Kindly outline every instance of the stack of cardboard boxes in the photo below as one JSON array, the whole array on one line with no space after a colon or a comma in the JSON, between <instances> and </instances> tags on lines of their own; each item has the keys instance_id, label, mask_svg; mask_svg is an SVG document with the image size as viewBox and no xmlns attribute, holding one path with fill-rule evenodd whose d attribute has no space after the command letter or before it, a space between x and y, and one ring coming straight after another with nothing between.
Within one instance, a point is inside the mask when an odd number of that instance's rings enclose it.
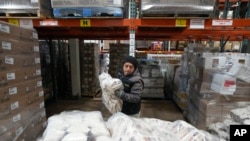
<instances>
[{"instance_id":1,"label":"stack of cardboard boxes","mask_svg":"<svg viewBox=\"0 0 250 141\"><path fill-rule=\"evenodd\" d=\"M250 84L247 80L239 79L238 77L228 73L232 69L235 64L240 64L246 67L250 65L250 58L248 54L243 54L239 53L235 54L227 53L194 53L190 60L189 70L190 78L188 82L187 94L188 96L187 111L187 119L194 125L199 128L204 129L208 127L212 123L221 122L226 119L230 119L230 110L243 107L250 105L250 92ZM245 73L245 78L249 78L249 74Z\"/></svg>"},{"instance_id":2,"label":"stack of cardboard boxes","mask_svg":"<svg viewBox=\"0 0 250 141\"><path fill-rule=\"evenodd\" d=\"M40 65L39 49L38 40L38 35L36 31L32 29L27 29L23 28L3 22L0 22L0 80L0 136L1 140L35 140L37 137L43 130L46 125L46 115L44 105L44 94L42 86L41 70Z\"/></svg>"},{"instance_id":3,"label":"stack of cardboard boxes","mask_svg":"<svg viewBox=\"0 0 250 141\"><path fill-rule=\"evenodd\" d=\"M155 98L163 98L164 96L164 78L163 76L159 65L141 65L141 73L144 83L144 87L142 95L142 97Z\"/></svg>"},{"instance_id":4,"label":"stack of cardboard boxes","mask_svg":"<svg viewBox=\"0 0 250 141\"><path fill-rule=\"evenodd\" d=\"M98 45L99 44L91 43L84 43L82 40L80 43L80 66L81 84L81 90L82 96L95 96L95 95L100 88L98 76L99 76L99 70L100 66L99 53L100 49Z\"/></svg>"},{"instance_id":5,"label":"stack of cardboard boxes","mask_svg":"<svg viewBox=\"0 0 250 141\"><path fill-rule=\"evenodd\" d=\"M122 70L123 60L125 57L129 56L129 44L119 43L110 43L110 57L109 70L109 74L113 77L117 78L118 72Z\"/></svg>"}]
</instances>

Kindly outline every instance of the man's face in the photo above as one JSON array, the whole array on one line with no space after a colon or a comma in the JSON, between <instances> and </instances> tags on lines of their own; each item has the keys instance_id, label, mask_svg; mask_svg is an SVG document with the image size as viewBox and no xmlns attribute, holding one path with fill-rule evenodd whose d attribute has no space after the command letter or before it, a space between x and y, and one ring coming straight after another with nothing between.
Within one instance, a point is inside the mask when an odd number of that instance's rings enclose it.
<instances>
[{"instance_id":1,"label":"man's face","mask_svg":"<svg viewBox=\"0 0 250 141\"><path fill-rule=\"evenodd\" d=\"M133 65L134 64L132 64L128 62L126 62L125 64L124 62L123 69L124 75L132 74L133 73L135 69Z\"/></svg>"}]
</instances>

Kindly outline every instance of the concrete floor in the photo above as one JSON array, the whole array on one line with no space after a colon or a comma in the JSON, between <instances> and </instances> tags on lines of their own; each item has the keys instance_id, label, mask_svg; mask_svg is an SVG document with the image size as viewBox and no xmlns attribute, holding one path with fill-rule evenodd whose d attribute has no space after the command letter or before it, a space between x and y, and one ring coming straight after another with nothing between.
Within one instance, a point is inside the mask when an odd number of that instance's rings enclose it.
<instances>
[{"instance_id":1,"label":"concrete floor","mask_svg":"<svg viewBox=\"0 0 250 141\"><path fill-rule=\"evenodd\" d=\"M46 111L47 117L49 117L55 114L58 114L63 111L77 110L86 111L101 111L104 118L105 119L109 118L111 115L109 112L102 103L100 99L81 98L83 99L77 100L59 100L55 102L49 102L45 104ZM185 120L182 113L176 106L172 101L162 100L142 100L141 117L145 117L154 118L160 119L168 121L183 120Z\"/></svg>"}]
</instances>

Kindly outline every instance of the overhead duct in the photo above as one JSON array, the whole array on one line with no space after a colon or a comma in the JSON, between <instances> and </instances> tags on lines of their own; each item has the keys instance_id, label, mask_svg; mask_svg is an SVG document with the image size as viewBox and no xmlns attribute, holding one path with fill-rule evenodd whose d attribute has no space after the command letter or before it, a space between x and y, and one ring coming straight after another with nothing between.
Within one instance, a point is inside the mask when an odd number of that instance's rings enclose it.
<instances>
[{"instance_id":1,"label":"overhead duct","mask_svg":"<svg viewBox=\"0 0 250 141\"><path fill-rule=\"evenodd\" d=\"M211 17L213 16L214 6L214 0L141 0L140 13L141 17Z\"/></svg>"}]
</instances>

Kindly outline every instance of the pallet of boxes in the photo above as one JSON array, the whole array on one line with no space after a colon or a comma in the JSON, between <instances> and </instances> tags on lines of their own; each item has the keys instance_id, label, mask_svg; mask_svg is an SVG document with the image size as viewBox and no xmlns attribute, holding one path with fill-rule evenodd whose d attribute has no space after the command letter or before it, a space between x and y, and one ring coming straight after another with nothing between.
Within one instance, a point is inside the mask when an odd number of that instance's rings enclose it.
<instances>
[{"instance_id":1,"label":"pallet of boxes","mask_svg":"<svg viewBox=\"0 0 250 141\"><path fill-rule=\"evenodd\" d=\"M188 93L187 114L187 118L191 123L197 127L202 129L206 129L210 124L223 121L230 118L230 111L233 109L242 108L250 105L250 67L250 55L241 53L194 53L192 58L190 62L190 66L189 70L190 74L189 85L187 92Z\"/></svg>"},{"instance_id":2,"label":"pallet of boxes","mask_svg":"<svg viewBox=\"0 0 250 141\"><path fill-rule=\"evenodd\" d=\"M38 41L38 35L36 31L32 29L27 29L23 28L3 22L0 22L0 67L0 135L0 139L5 141L10 140L35 140L43 130L46 125L46 114L44 106L44 96L42 85L41 71L40 64L39 46Z\"/></svg>"},{"instance_id":3,"label":"pallet of boxes","mask_svg":"<svg viewBox=\"0 0 250 141\"><path fill-rule=\"evenodd\" d=\"M81 42L80 40L80 66L81 84L81 88L82 96L93 97L95 97L100 90L100 86L98 77L99 75L99 70L100 66L99 59L99 49L100 51L98 44L92 43L84 43L83 39Z\"/></svg>"}]
</instances>

